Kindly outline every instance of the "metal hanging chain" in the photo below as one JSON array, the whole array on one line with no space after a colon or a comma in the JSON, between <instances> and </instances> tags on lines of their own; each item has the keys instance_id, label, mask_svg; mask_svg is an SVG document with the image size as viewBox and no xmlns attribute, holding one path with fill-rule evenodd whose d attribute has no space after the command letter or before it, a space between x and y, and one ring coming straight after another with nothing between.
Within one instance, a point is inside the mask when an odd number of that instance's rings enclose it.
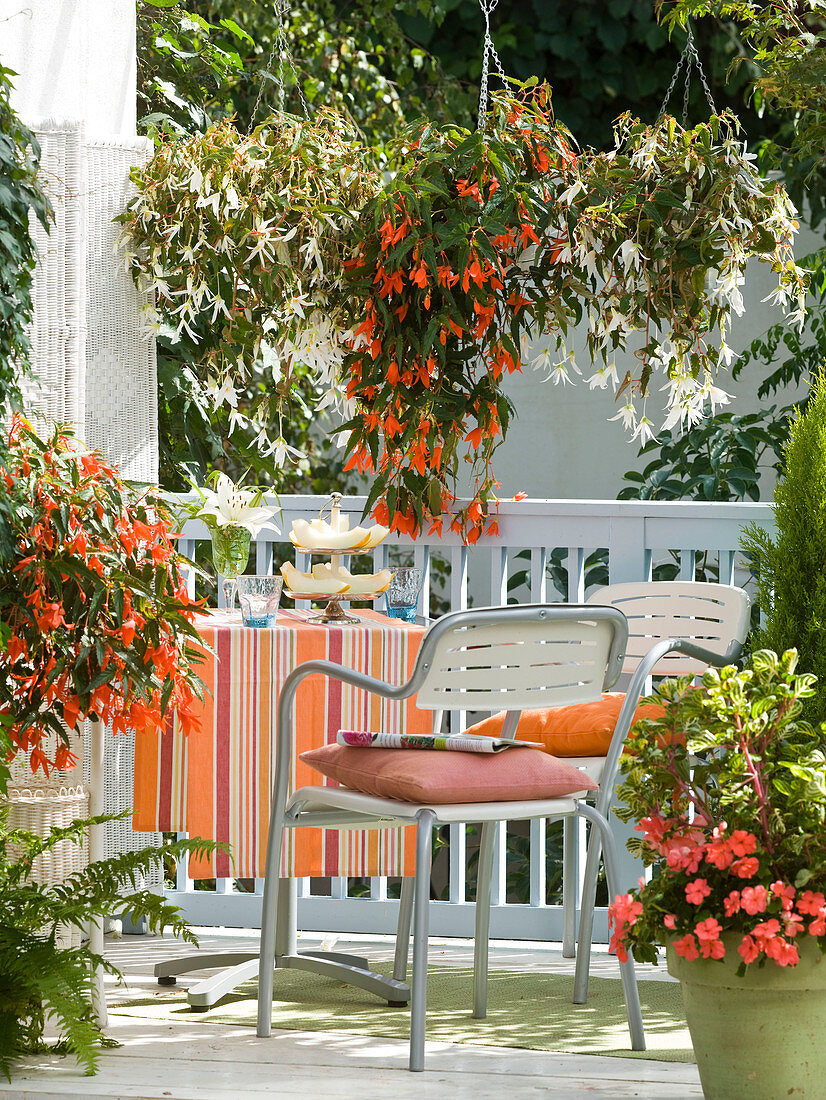
<instances>
[{"instance_id":1,"label":"metal hanging chain","mask_svg":"<svg viewBox=\"0 0 826 1100\"><path fill-rule=\"evenodd\" d=\"M481 130L485 128L488 105L489 62L492 57L501 81L506 85L507 81L502 64L493 42L490 31L490 15L498 4L498 0L479 0L480 6L485 22L485 31L483 43L483 54L477 127Z\"/></svg>"},{"instance_id":2,"label":"metal hanging chain","mask_svg":"<svg viewBox=\"0 0 826 1100\"><path fill-rule=\"evenodd\" d=\"M276 34L272 49L263 72L271 77L275 83L278 112L283 115L285 100L284 70L285 60L292 75L299 96L304 118L310 118L310 110L294 64L286 31L287 23L290 12L290 0L275 0L274 7L276 18ZM262 99L265 83L262 78L250 121L254 122ZM271 71L277 54L278 62L275 74Z\"/></svg>"},{"instance_id":3,"label":"metal hanging chain","mask_svg":"<svg viewBox=\"0 0 826 1100\"><path fill-rule=\"evenodd\" d=\"M687 41L657 116L657 122L663 117L683 66L685 64L685 84L683 98L683 110L682 117L684 126L687 126L692 66L696 67L711 113L716 116L717 112L712 96L707 79L696 48L691 21L687 25Z\"/></svg>"}]
</instances>

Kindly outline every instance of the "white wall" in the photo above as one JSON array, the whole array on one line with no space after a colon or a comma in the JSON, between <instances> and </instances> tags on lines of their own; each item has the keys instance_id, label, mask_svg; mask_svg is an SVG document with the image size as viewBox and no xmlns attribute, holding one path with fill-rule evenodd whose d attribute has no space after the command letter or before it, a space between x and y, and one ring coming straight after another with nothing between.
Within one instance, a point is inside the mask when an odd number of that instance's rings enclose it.
<instances>
[{"instance_id":1,"label":"white wall","mask_svg":"<svg viewBox=\"0 0 826 1100\"><path fill-rule=\"evenodd\" d=\"M11 104L26 123L37 123L49 117L84 121L87 139L133 137L136 132L136 57L134 0L0 0L0 62L17 73Z\"/></svg>"},{"instance_id":2,"label":"white wall","mask_svg":"<svg viewBox=\"0 0 826 1100\"><path fill-rule=\"evenodd\" d=\"M504 388L517 408L507 439L495 456L494 469L501 484L500 496L507 497L522 489L532 497L613 499L624 485L623 473L642 466L637 460L638 443L630 443L620 421L610 423L606 420L620 410L611 391L588 390L589 361L581 341L576 344L583 376L574 387L544 382L527 365L521 375L510 376ZM729 343L735 351L742 351L752 340L782 318L780 311L760 301L773 289L773 274L766 264L752 263L744 290L745 312L733 325ZM763 403L757 398L757 390L768 370L755 363L745 369L737 382L721 374L720 386L733 397L727 410L739 414L756 411L761 405L784 404L797 400L799 391L783 392ZM662 423L660 387L666 380L657 374L652 378L647 413L657 426ZM799 258L823 245L822 233L801 230L794 250ZM617 355L618 376L638 366L630 354L623 360ZM771 499L774 478L761 478L762 499Z\"/></svg>"}]
</instances>

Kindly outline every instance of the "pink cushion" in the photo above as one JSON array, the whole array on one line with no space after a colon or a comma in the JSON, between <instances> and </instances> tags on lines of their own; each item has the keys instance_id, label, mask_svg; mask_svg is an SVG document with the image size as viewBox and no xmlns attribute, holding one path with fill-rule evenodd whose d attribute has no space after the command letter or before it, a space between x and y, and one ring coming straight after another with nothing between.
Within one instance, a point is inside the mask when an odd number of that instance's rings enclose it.
<instances>
[{"instance_id":1,"label":"pink cushion","mask_svg":"<svg viewBox=\"0 0 826 1100\"><path fill-rule=\"evenodd\" d=\"M539 750L524 748L513 748L494 754L423 749L419 750L358 748L333 744L301 754L301 759L322 774L349 788L363 793L420 804L431 804L548 799L597 788L597 784L570 764Z\"/></svg>"}]
</instances>

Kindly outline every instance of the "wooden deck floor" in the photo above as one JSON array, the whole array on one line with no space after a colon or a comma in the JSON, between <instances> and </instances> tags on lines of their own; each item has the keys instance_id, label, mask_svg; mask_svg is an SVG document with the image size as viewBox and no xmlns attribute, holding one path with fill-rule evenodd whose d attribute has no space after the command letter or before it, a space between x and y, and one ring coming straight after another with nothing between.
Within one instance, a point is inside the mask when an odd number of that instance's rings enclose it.
<instances>
[{"instance_id":1,"label":"wooden deck floor","mask_svg":"<svg viewBox=\"0 0 826 1100\"><path fill-rule=\"evenodd\" d=\"M246 1097L273 1096L333 1100L405 1100L409 1098L495 1100L553 1094L554 1100L588 1097L688 1100L702 1095L695 1065L436 1043L428 1043L426 1072L417 1075L407 1072L407 1042L339 1033L281 1031L264 1041L237 1025L167 1023L112 1016L108 1033L123 1045L104 1054L96 1077L85 1077L71 1059L43 1056L19 1060L11 1083L0 1080L0 1097L39 1100L84 1100L91 1097L196 1100L239 1100ZM150 969L159 958L184 952L186 948L167 938L125 937L108 941L107 952L126 977L129 992L108 986L109 998L120 1001L157 988ZM550 945L494 944L491 966L570 972L573 964ZM375 960L391 957L391 942L359 937L325 937L309 933L301 937L300 947L353 948ZM200 937L202 950L250 950L258 934L228 930L222 934L212 930ZM471 949L466 941L432 941L431 964L470 965ZM616 960L596 954L592 973L616 977ZM663 969L641 968L640 978L666 978Z\"/></svg>"}]
</instances>

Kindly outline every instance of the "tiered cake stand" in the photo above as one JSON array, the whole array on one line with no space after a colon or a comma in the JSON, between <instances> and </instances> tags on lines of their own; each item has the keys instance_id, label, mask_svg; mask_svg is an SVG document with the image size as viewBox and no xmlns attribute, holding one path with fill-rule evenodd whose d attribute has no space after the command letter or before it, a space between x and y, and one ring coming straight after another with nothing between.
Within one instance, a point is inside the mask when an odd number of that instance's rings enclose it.
<instances>
[{"instance_id":1,"label":"tiered cake stand","mask_svg":"<svg viewBox=\"0 0 826 1100\"><path fill-rule=\"evenodd\" d=\"M325 625L359 623L359 619L346 613L341 606L342 600L359 601L374 601L384 592L365 593L361 592L352 593L348 592L331 593L294 591L285 585L282 594L295 600L328 601L323 612L308 619L307 622ZM335 550L329 548L307 547L293 543L298 551L305 554L330 557L331 570L335 571L341 563L341 558L362 554L371 553L373 548L363 550L359 549ZM341 493L333 493L331 499L331 525L337 526L340 510Z\"/></svg>"}]
</instances>

